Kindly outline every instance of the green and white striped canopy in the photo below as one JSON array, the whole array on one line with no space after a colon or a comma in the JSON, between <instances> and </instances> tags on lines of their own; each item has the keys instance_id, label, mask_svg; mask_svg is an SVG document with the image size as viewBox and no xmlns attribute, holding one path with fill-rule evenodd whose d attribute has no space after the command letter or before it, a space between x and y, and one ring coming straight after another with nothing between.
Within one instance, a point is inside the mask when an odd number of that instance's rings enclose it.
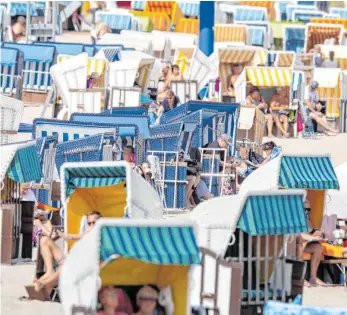
<instances>
[{"instance_id":1,"label":"green and white striped canopy","mask_svg":"<svg viewBox=\"0 0 347 315\"><path fill-rule=\"evenodd\" d=\"M303 157L283 156L281 160L279 179L279 186L285 188L295 188L319 190L334 189L339 189L339 183L329 156L321 157Z\"/></svg>"},{"instance_id":2,"label":"green and white striped canopy","mask_svg":"<svg viewBox=\"0 0 347 315\"><path fill-rule=\"evenodd\" d=\"M76 188L82 188L103 187L115 185L120 183L126 180L126 167L122 166L99 166L91 167L77 166L75 167L69 167L64 169L65 188L66 192L66 198L72 195Z\"/></svg>"}]
</instances>

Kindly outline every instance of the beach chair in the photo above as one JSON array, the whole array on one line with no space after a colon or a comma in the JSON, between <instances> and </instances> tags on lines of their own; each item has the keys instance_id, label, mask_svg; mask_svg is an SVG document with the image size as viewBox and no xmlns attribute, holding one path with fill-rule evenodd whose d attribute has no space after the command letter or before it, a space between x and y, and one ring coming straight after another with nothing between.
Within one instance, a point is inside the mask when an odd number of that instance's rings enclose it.
<instances>
[{"instance_id":1,"label":"beach chair","mask_svg":"<svg viewBox=\"0 0 347 315\"><path fill-rule=\"evenodd\" d=\"M49 72L50 68L53 64L55 52L55 46L43 46L24 44L7 43L3 43L3 47L17 49L23 53L23 64L22 71L21 75L23 79L23 90L27 92L47 93L51 86L51 80ZM40 49L40 53L41 54L37 55L37 49Z\"/></svg>"},{"instance_id":2,"label":"beach chair","mask_svg":"<svg viewBox=\"0 0 347 315\"><path fill-rule=\"evenodd\" d=\"M292 21L293 16L293 12L296 10L302 11L314 12L318 11L318 9L316 6L312 5L308 5L300 4L302 5L292 4L288 4L286 7L286 17L287 21Z\"/></svg>"},{"instance_id":3,"label":"beach chair","mask_svg":"<svg viewBox=\"0 0 347 315\"><path fill-rule=\"evenodd\" d=\"M122 12L115 12L97 11L96 14L96 18L97 22L99 20L107 25L115 32L119 32L124 29L133 30L138 30L139 25L133 15L122 10Z\"/></svg>"},{"instance_id":4,"label":"beach chair","mask_svg":"<svg viewBox=\"0 0 347 315\"><path fill-rule=\"evenodd\" d=\"M179 99L182 104L183 104L191 100L193 101L198 99L198 82L194 80L195 81L173 81L173 79L170 83L170 88Z\"/></svg>"},{"instance_id":5,"label":"beach chair","mask_svg":"<svg viewBox=\"0 0 347 315\"><path fill-rule=\"evenodd\" d=\"M141 105L141 89L139 88L134 88L128 87L130 88L115 87L111 86L110 89L110 95L107 107L108 108L112 109L114 107L137 107Z\"/></svg>"},{"instance_id":6,"label":"beach chair","mask_svg":"<svg viewBox=\"0 0 347 315\"><path fill-rule=\"evenodd\" d=\"M305 26L292 25L284 26L283 44L284 51L293 51L297 53L301 53L305 52L305 43L306 33L307 31Z\"/></svg>"},{"instance_id":7,"label":"beach chair","mask_svg":"<svg viewBox=\"0 0 347 315\"><path fill-rule=\"evenodd\" d=\"M83 217L90 211L96 207L103 217L107 218L124 217L132 219L141 218L152 219L160 219L163 213L163 209L161 201L155 190L135 172L131 168L128 162L121 161L114 161L110 162L94 162L64 163L61 172L61 186L62 202L65 210L64 213L65 232L76 234L80 234L80 224ZM147 198L144 200L135 192L141 191L141 196L144 192ZM69 241L68 248L70 249L73 243Z\"/></svg>"},{"instance_id":8,"label":"beach chair","mask_svg":"<svg viewBox=\"0 0 347 315\"><path fill-rule=\"evenodd\" d=\"M145 53L140 52L136 51L122 51L120 55L121 62L131 63L137 67L137 72L132 84L136 83L140 87L142 92L145 92L147 89L150 81L154 81L153 85L156 85L159 80L160 73L151 73L155 62L155 58ZM115 84L109 81L109 85L113 86L124 87L119 84Z\"/></svg>"},{"instance_id":9,"label":"beach chair","mask_svg":"<svg viewBox=\"0 0 347 315\"><path fill-rule=\"evenodd\" d=\"M162 32L154 30L152 33L155 38L165 38L165 39L170 41L171 43L171 56L175 55L176 48L183 47L188 47L193 46L197 44L197 35L193 34L182 33L176 32Z\"/></svg>"},{"instance_id":10,"label":"beach chair","mask_svg":"<svg viewBox=\"0 0 347 315\"><path fill-rule=\"evenodd\" d=\"M145 39L150 39L152 42L153 55L157 58L164 60L170 60L171 56L171 41L167 38L160 36L162 37L157 37L152 33L142 32L127 30L122 30L120 35L124 35L129 38L133 38L135 40L142 39L147 38Z\"/></svg>"},{"instance_id":11,"label":"beach chair","mask_svg":"<svg viewBox=\"0 0 347 315\"><path fill-rule=\"evenodd\" d=\"M17 99L21 99L22 89L22 78L21 76L22 72L23 60L23 56L21 52L17 49L9 48L1 48L2 53L2 57L0 61L0 90L2 94L17 98Z\"/></svg>"},{"instance_id":12,"label":"beach chair","mask_svg":"<svg viewBox=\"0 0 347 315\"><path fill-rule=\"evenodd\" d=\"M307 230L303 206L304 190L289 191L275 191L267 192L263 191L249 192L242 195L230 196L208 200L195 208L192 214L192 220L199 225L199 246L212 249L227 261L243 263L243 273L240 282L242 289L240 300L242 312L251 311L263 307L267 300L277 300L286 301L294 295L291 284L292 274L292 267L287 260L286 240L290 234ZM272 216L263 216L268 212L279 213L284 220L273 222ZM220 312L226 313L228 304L226 302ZM213 283L210 276L210 282L205 284L211 290ZM298 220L295 224L292 218L293 212ZM264 220L258 220L255 211L261 216ZM301 294L303 287L303 280L301 276ZM263 262L262 257L272 258ZM211 270L213 265L210 263ZM282 283L277 282L279 279Z\"/></svg>"},{"instance_id":13,"label":"beach chair","mask_svg":"<svg viewBox=\"0 0 347 315\"><path fill-rule=\"evenodd\" d=\"M80 54L84 52L83 51L84 45L82 44L69 43L51 42L34 42L33 45L43 45L54 46L55 48L55 58L59 55L66 55L75 56Z\"/></svg>"},{"instance_id":14,"label":"beach chair","mask_svg":"<svg viewBox=\"0 0 347 315\"><path fill-rule=\"evenodd\" d=\"M179 122L187 116L195 112L203 110L213 112L218 112L214 119L212 128L208 128L209 130L209 139L215 140L220 134L225 133L230 135L233 139L234 143L229 149L229 154L234 156L236 149L236 138L235 136L238 123L239 111L240 109L239 104L221 103L213 102L189 101L189 102L167 112L162 115L160 122L161 125L165 125L174 122Z\"/></svg>"},{"instance_id":15,"label":"beach chair","mask_svg":"<svg viewBox=\"0 0 347 315\"><path fill-rule=\"evenodd\" d=\"M340 85L341 83L341 70L338 68L325 69L321 68L315 68L313 71L313 75L312 79L318 82L319 86L318 91L320 99L326 101L326 111L325 113L328 119L335 119L340 117L340 113L341 89Z\"/></svg>"},{"instance_id":16,"label":"beach chair","mask_svg":"<svg viewBox=\"0 0 347 315\"><path fill-rule=\"evenodd\" d=\"M199 35L199 21L198 19L188 18L181 18L177 26L175 28L175 32L176 32Z\"/></svg>"},{"instance_id":17,"label":"beach chair","mask_svg":"<svg viewBox=\"0 0 347 315\"><path fill-rule=\"evenodd\" d=\"M174 303L173 315L184 314L190 314L192 303L191 295L189 297L188 277L191 273L194 265L200 264L199 250L196 244L194 227L189 220L183 223L176 220L170 220L169 224L152 222L148 223L142 220L100 219L100 228L97 224L95 231L95 239L90 240L94 250L101 250L103 256L97 258L102 260L101 267L89 271L81 279L81 283L76 287L71 280L70 274L62 280L61 292L64 309L70 312L73 305L96 309L98 286L84 286L85 282L100 276L102 284L117 286L121 283L129 287L142 285L147 283L156 285L167 298ZM136 239L142 242L138 243L147 254L150 247L163 248L163 252L159 256L149 255L144 259L139 252L122 251L117 246L110 247L110 238L106 235L111 235L125 231L127 236L123 241L128 242L133 242L138 234L147 235ZM91 296L86 299L77 300L76 296L70 295L71 290L83 291L82 296ZM140 268L143 272L141 278L129 276L135 268ZM113 276L118 271L118 263L126 276L125 280ZM75 260L85 256L76 256L73 250L67 265L74 264ZM86 253L83 241L76 244L79 254ZM174 248L181 248L174 254L166 255ZM169 276L174 272L176 281ZM147 237L149 232L156 238ZM163 233L169 236L164 238L160 237ZM169 235L177 235L173 238ZM95 254L93 261L97 259ZM118 257L116 265L115 257Z\"/></svg>"},{"instance_id":18,"label":"beach chair","mask_svg":"<svg viewBox=\"0 0 347 315\"><path fill-rule=\"evenodd\" d=\"M124 46L128 48L133 48L138 51L151 55L153 54L153 44L151 40L145 37L140 38L135 41L128 37L121 34L105 34L97 43L101 45L114 44L116 43Z\"/></svg>"},{"instance_id":19,"label":"beach chair","mask_svg":"<svg viewBox=\"0 0 347 315\"><path fill-rule=\"evenodd\" d=\"M342 25L330 25L322 23L308 23L306 25L307 29L305 43L305 52L309 52L315 45L320 44L324 44L325 40L333 38L335 39L337 45L341 44L343 40L344 29Z\"/></svg>"},{"instance_id":20,"label":"beach chair","mask_svg":"<svg viewBox=\"0 0 347 315\"><path fill-rule=\"evenodd\" d=\"M42 175L39 160L36 151L35 143L31 141L28 142L24 141L7 144L0 145L1 163L1 169L0 182L2 183L0 189L1 193L2 223L1 254L1 263L10 265L21 260L23 248L21 239L22 235L21 203L18 197L20 193L20 184L38 180L40 179Z\"/></svg>"},{"instance_id":21,"label":"beach chair","mask_svg":"<svg viewBox=\"0 0 347 315\"><path fill-rule=\"evenodd\" d=\"M325 12L321 11L314 11L302 10L295 9L292 13L292 21L295 22L302 22L306 23L310 22L311 19L318 18L323 18L325 14Z\"/></svg>"},{"instance_id":22,"label":"beach chair","mask_svg":"<svg viewBox=\"0 0 347 315\"><path fill-rule=\"evenodd\" d=\"M211 60L196 47L186 47L182 46L178 48L177 47L174 58L173 63L179 66L180 72L183 76L185 80L190 81L197 81L197 88L199 93L213 77L217 70Z\"/></svg>"},{"instance_id":23,"label":"beach chair","mask_svg":"<svg viewBox=\"0 0 347 315\"><path fill-rule=\"evenodd\" d=\"M330 7L329 12L332 14L336 14L340 16L340 18L345 19L347 18L347 9L343 8Z\"/></svg>"},{"instance_id":24,"label":"beach chair","mask_svg":"<svg viewBox=\"0 0 347 315\"><path fill-rule=\"evenodd\" d=\"M219 48L218 52L219 60L218 72L220 80L221 85L219 89L219 101L226 101L235 98L236 94L236 88L232 93L228 91L227 83L227 79L230 74L232 70L232 64L240 64L246 66L254 65L259 63L265 65L267 62L267 54L265 50L253 47L248 46L244 47L231 47Z\"/></svg>"},{"instance_id":25,"label":"beach chair","mask_svg":"<svg viewBox=\"0 0 347 315\"><path fill-rule=\"evenodd\" d=\"M14 142L15 137L18 131L20 123L21 122L24 108L24 104L20 101L0 94L0 126L1 127L0 140L1 145L6 144L10 142Z\"/></svg>"}]
</instances>

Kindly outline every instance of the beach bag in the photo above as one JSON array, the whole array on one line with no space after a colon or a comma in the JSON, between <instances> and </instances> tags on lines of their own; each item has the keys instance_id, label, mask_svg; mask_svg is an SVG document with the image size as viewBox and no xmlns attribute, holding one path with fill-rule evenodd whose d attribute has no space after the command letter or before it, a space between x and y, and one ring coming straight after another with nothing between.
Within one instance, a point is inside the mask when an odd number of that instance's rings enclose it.
<instances>
[{"instance_id":1,"label":"beach bag","mask_svg":"<svg viewBox=\"0 0 347 315\"><path fill-rule=\"evenodd\" d=\"M233 195L232 182L232 177L230 176L226 176L224 180L222 192L223 196Z\"/></svg>"},{"instance_id":2,"label":"beach bag","mask_svg":"<svg viewBox=\"0 0 347 315\"><path fill-rule=\"evenodd\" d=\"M304 130L304 126L300 115L298 115L297 118L297 132L300 132Z\"/></svg>"}]
</instances>

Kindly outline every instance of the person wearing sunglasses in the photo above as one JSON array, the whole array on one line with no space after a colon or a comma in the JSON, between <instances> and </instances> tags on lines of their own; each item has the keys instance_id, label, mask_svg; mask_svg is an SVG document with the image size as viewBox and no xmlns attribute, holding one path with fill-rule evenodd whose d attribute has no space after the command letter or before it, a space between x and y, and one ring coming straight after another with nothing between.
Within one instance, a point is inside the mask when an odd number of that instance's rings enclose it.
<instances>
[{"instance_id":1,"label":"person wearing sunglasses","mask_svg":"<svg viewBox=\"0 0 347 315\"><path fill-rule=\"evenodd\" d=\"M157 291L153 288L149 286L143 286L138 292L136 296L136 303L139 309L137 313L133 314L134 315L162 315L162 313L157 310L158 299L159 295Z\"/></svg>"},{"instance_id":2,"label":"person wearing sunglasses","mask_svg":"<svg viewBox=\"0 0 347 315\"><path fill-rule=\"evenodd\" d=\"M41 227L42 231L42 236L40 240L40 252L44 261L46 269L46 273L34 282L35 287L35 291L39 292L43 289L46 288L48 294L51 294L52 290L58 283L62 265L64 260L64 254L62 248L57 245L54 240L51 236L54 232L51 225L49 227L39 222L41 220L35 220L34 225ZM91 231L98 219L102 216L100 212L96 211L92 211L87 214L87 222L88 226L84 233L78 235L72 234L68 234L61 231L55 231L58 236L66 241L79 240L85 235ZM54 269L54 261L59 266L56 272Z\"/></svg>"}]
</instances>

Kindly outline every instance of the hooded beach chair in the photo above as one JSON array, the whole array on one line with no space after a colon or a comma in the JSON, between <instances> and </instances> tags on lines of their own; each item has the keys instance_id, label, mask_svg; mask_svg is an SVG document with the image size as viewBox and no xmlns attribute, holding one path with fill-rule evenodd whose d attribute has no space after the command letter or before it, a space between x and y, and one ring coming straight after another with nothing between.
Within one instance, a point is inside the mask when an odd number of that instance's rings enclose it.
<instances>
[{"instance_id":1,"label":"hooded beach chair","mask_svg":"<svg viewBox=\"0 0 347 315\"><path fill-rule=\"evenodd\" d=\"M172 315L190 315L191 299L189 293L190 289L188 285L193 266L200 264L199 250L196 243L194 227L190 221L181 222L177 220L163 221L108 219L101 218L98 222L94 230L74 246L65 262L67 269L61 280L61 293L64 311L70 314L73 304L96 310L97 305L98 281L101 281L102 285L115 285L136 286L150 284L156 285L161 291L159 295L163 303L171 301L171 306L175 306ZM120 233L124 236L122 243L116 244L111 240ZM90 264L85 264L83 268L77 268L76 261L82 259L90 262ZM152 248L161 248L160 254L152 252ZM134 270L141 270L140 275L134 276ZM84 250L90 243L90 251ZM117 271L122 270L122 277ZM128 244L136 244L130 248ZM141 239L137 235L142 235ZM141 252L138 248L142 248Z\"/></svg>"},{"instance_id":2,"label":"hooded beach chair","mask_svg":"<svg viewBox=\"0 0 347 315\"><path fill-rule=\"evenodd\" d=\"M340 113L339 108L340 110L341 92L341 69L337 68L331 68L327 69L323 68L315 68L313 71L313 80L319 83L318 91L320 100L326 100L326 109L325 114L328 118L335 119L340 117Z\"/></svg>"},{"instance_id":3,"label":"hooded beach chair","mask_svg":"<svg viewBox=\"0 0 347 315\"><path fill-rule=\"evenodd\" d=\"M215 67L211 60L201 51L196 47L188 47L181 46L176 49L173 63L180 67L180 72L183 76L185 80L190 81L197 81L197 91L200 92L213 77L216 71Z\"/></svg>"},{"instance_id":4,"label":"hooded beach chair","mask_svg":"<svg viewBox=\"0 0 347 315\"><path fill-rule=\"evenodd\" d=\"M178 24L175 29L175 33L176 32L199 35L199 21L198 19L186 18L181 18Z\"/></svg>"},{"instance_id":5,"label":"hooded beach chair","mask_svg":"<svg viewBox=\"0 0 347 315\"><path fill-rule=\"evenodd\" d=\"M310 22L311 19L316 18L323 18L325 13L326 12L318 11L312 11L314 12L307 10L300 10L295 9L292 13L292 21L295 22L302 22L306 23Z\"/></svg>"},{"instance_id":6,"label":"hooded beach chair","mask_svg":"<svg viewBox=\"0 0 347 315\"><path fill-rule=\"evenodd\" d=\"M83 217L89 212L96 209L100 212L104 218L121 218L123 217L133 219L139 218L148 219L162 219L163 209L161 201L155 190L139 175L130 167L129 163L122 161L112 162L82 162L64 163L61 169L61 188L62 202L65 210L64 212L65 230L67 233L80 234L80 224ZM144 194L146 195L146 200L141 197ZM70 242L68 247L71 248L72 242Z\"/></svg>"},{"instance_id":7,"label":"hooded beach chair","mask_svg":"<svg viewBox=\"0 0 347 315\"><path fill-rule=\"evenodd\" d=\"M133 30L138 30L138 23L134 17L131 13L128 13L124 10L117 12L96 11L96 21L100 21L107 25L114 31L119 33L120 31L124 29Z\"/></svg>"},{"instance_id":8,"label":"hooded beach chair","mask_svg":"<svg viewBox=\"0 0 347 315\"><path fill-rule=\"evenodd\" d=\"M305 52L305 46L306 34L307 30L305 26L294 25L292 26L290 25L286 26L288 25L284 26L284 36L283 34L284 51L293 51L297 53L300 53Z\"/></svg>"},{"instance_id":9,"label":"hooded beach chair","mask_svg":"<svg viewBox=\"0 0 347 315\"><path fill-rule=\"evenodd\" d=\"M17 49L23 53L23 64L22 71L21 75L23 80L23 91L34 92L47 93L51 86L50 67L53 65L55 53L55 47L46 45L41 46L37 45L23 44L7 43L3 43L3 47L8 48L12 48ZM38 49L40 50L40 54L37 54Z\"/></svg>"},{"instance_id":10,"label":"hooded beach chair","mask_svg":"<svg viewBox=\"0 0 347 315\"><path fill-rule=\"evenodd\" d=\"M325 40L334 38L337 45L341 44L343 39L344 29L342 25L332 25L321 23L308 23L306 26L307 28L305 44L305 51L308 52L318 44L324 44Z\"/></svg>"},{"instance_id":11,"label":"hooded beach chair","mask_svg":"<svg viewBox=\"0 0 347 315\"><path fill-rule=\"evenodd\" d=\"M287 264L286 242L290 234L301 233L307 231L307 227L304 209L304 200L305 194L304 190L282 191L248 191L247 193L208 200L195 208L190 218L199 226L198 235L199 246L214 250L218 254L229 261L240 262L243 266L243 276L240 282L242 289L241 304L244 309L255 309L263 306L268 299L287 301L294 292L291 285L292 266ZM279 288L271 278L285 279L288 278ZM230 306L226 303L220 306L221 312L227 314ZM206 288L210 290L213 284L211 276ZM213 269L213 262L209 262L208 268ZM267 259L262 263L262 257L272 257ZM303 285L303 278L301 284L301 293ZM194 277L195 282L199 280Z\"/></svg>"},{"instance_id":12,"label":"hooded beach chair","mask_svg":"<svg viewBox=\"0 0 347 315\"><path fill-rule=\"evenodd\" d=\"M20 123L21 122L24 109L24 104L19 100L14 99L0 94L0 122L1 126L0 141L1 144L6 144L13 141L18 131Z\"/></svg>"},{"instance_id":13,"label":"hooded beach chair","mask_svg":"<svg viewBox=\"0 0 347 315\"><path fill-rule=\"evenodd\" d=\"M145 39L143 38L150 39L152 42L153 54L156 58L159 58L163 60L170 60L171 54L171 42L168 38L162 37L157 37L152 33L141 32L135 31L134 31L125 30L121 31L121 35L123 35L127 37L128 38L132 38L136 41L140 39Z\"/></svg>"},{"instance_id":14,"label":"hooded beach chair","mask_svg":"<svg viewBox=\"0 0 347 315\"><path fill-rule=\"evenodd\" d=\"M23 58L23 54L17 49L11 48L7 48L1 47L0 74L0 92L5 95L12 96L16 97L17 99L21 99L22 80L21 76L22 74Z\"/></svg>"}]
</instances>

